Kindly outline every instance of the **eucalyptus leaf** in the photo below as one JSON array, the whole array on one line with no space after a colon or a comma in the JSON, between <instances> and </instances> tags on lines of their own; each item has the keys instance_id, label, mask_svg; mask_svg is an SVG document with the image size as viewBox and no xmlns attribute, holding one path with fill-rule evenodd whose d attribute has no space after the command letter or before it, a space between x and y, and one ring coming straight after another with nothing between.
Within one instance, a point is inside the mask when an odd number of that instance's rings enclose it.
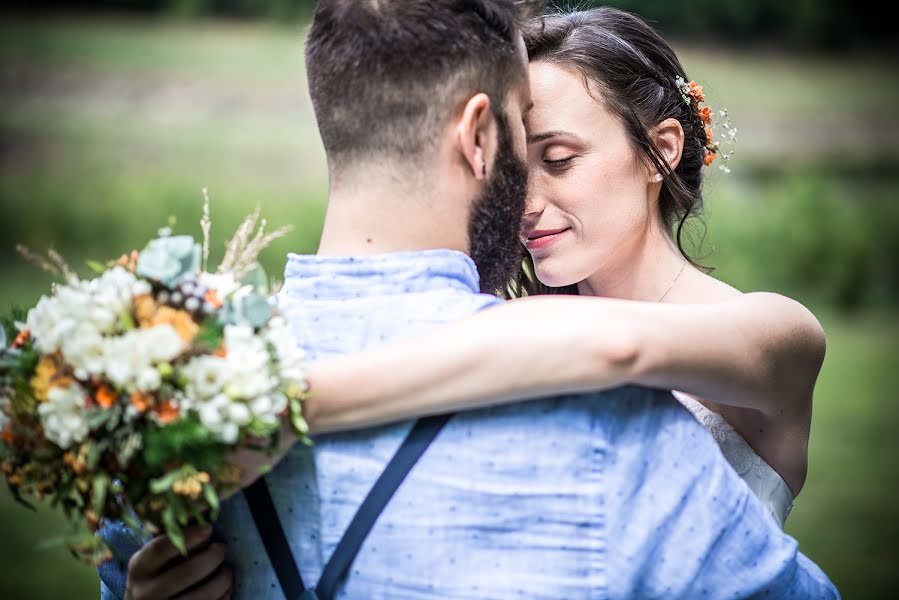
<instances>
[{"instance_id":1,"label":"eucalyptus leaf","mask_svg":"<svg viewBox=\"0 0 899 600\"><path fill-rule=\"evenodd\" d=\"M246 325L256 328L262 327L269 321L273 314L273 308L268 299L257 293L251 292L245 295L232 297L226 302L223 311L223 317L227 323L238 325Z\"/></svg>"},{"instance_id":2,"label":"eucalyptus leaf","mask_svg":"<svg viewBox=\"0 0 899 600\"><path fill-rule=\"evenodd\" d=\"M8 346L6 333L5 328L1 327L0 328L0 349L4 349Z\"/></svg>"},{"instance_id":3,"label":"eucalyptus leaf","mask_svg":"<svg viewBox=\"0 0 899 600\"><path fill-rule=\"evenodd\" d=\"M172 236L153 239L138 257L136 273L141 276L156 280L171 288L176 286L180 280L186 276L198 273L200 268L202 248L191 236Z\"/></svg>"},{"instance_id":4,"label":"eucalyptus leaf","mask_svg":"<svg viewBox=\"0 0 899 600\"><path fill-rule=\"evenodd\" d=\"M240 281L240 285L250 285L255 292L264 296L268 296L269 290L267 274L262 266L256 261L251 268Z\"/></svg>"}]
</instances>

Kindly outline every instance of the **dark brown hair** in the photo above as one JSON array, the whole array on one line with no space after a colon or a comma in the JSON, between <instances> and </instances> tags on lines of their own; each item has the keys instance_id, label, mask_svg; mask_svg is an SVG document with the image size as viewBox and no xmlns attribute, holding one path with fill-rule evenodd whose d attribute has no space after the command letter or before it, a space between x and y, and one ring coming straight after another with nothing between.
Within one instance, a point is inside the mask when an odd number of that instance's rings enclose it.
<instances>
[{"instance_id":1,"label":"dark brown hair","mask_svg":"<svg viewBox=\"0 0 899 600\"><path fill-rule=\"evenodd\" d=\"M685 221L702 209L702 186L703 150L707 142L704 126L694 104L685 102L676 82L678 77L689 80L676 54L665 40L641 18L615 8L603 7L590 10L550 15L534 20L524 31L530 61L544 62L580 73L588 90L594 85L601 93L600 101L619 118L636 153L660 172L664 177L659 198L659 209L663 222L685 259L699 267L684 249ZM683 128L685 139L680 161L673 171L650 137L649 131L667 118L677 119ZM537 281L531 256L525 250L521 271L509 286L509 295L515 296L544 293L577 293L577 285L553 289Z\"/></svg>"},{"instance_id":2,"label":"dark brown hair","mask_svg":"<svg viewBox=\"0 0 899 600\"><path fill-rule=\"evenodd\" d=\"M321 137L332 169L357 160L410 160L437 146L440 130L470 97L479 92L488 93L497 109L502 106L513 83L524 77L523 66L515 45L522 25L539 10L543 3L511 0L320 0L307 36L305 55L309 89Z\"/></svg>"}]
</instances>

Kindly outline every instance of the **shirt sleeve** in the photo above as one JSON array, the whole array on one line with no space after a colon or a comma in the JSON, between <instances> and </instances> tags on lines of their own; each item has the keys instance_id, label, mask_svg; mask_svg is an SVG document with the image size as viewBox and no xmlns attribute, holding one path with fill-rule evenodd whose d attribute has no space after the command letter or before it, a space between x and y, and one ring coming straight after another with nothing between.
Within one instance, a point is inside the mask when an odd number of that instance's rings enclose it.
<instances>
[{"instance_id":1,"label":"shirt sleeve","mask_svg":"<svg viewBox=\"0 0 899 600\"><path fill-rule=\"evenodd\" d=\"M607 430L612 460L608 461L608 542L609 568L617 576L608 578L610 597L721 598L840 598L835 587L819 567L798 551L798 542L782 531L778 524L725 459L711 435L669 393L631 388L625 401L609 408ZM645 408L636 411L634 404Z\"/></svg>"},{"instance_id":2,"label":"shirt sleeve","mask_svg":"<svg viewBox=\"0 0 899 600\"><path fill-rule=\"evenodd\" d=\"M96 534L108 543L113 553L113 558L103 562L97 568L101 584L101 600L124 600L127 577L127 565L132 555L140 549L145 542L140 532L136 532L120 521L104 521Z\"/></svg>"}]
</instances>

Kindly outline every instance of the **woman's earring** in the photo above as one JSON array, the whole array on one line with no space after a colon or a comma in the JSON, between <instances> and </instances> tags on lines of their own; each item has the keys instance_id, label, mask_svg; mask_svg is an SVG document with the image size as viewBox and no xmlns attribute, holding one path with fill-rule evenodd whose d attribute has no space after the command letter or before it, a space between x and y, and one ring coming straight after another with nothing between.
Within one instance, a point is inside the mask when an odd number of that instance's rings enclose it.
<instances>
[{"instance_id":1,"label":"woman's earring","mask_svg":"<svg viewBox=\"0 0 899 600\"><path fill-rule=\"evenodd\" d=\"M656 183L660 182L663 180L663 176L661 173L657 173L653 176L652 181Z\"/></svg>"}]
</instances>

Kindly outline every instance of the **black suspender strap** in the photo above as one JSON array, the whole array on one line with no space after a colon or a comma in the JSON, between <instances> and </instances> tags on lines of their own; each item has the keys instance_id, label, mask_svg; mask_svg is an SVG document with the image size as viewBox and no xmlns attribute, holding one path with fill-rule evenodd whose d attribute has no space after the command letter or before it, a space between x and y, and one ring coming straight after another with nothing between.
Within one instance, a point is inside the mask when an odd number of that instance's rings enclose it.
<instances>
[{"instance_id":1,"label":"black suspender strap","mask_svg":"<svg viewBox=\"0 0 899 600\"><path fill-rule=\"evenodd\" d=\"M294 560L263 477L244 490L253 517L287 600L311 599L330 600L337 586L344 577L375 522L404 479L452 415L438 415L418 420L362 503L325 567L319 582L314 591L306 589Z\"/></svg>"},{"instance_id":2,"label":"black suspender strap","mask_svg":"<svg viewBox=\"0 0 899 600\"><path fill-rule=\"evenodd\" d=\"M275 506L263 476L260 476L249 486L243 490L248 505L267 554L279 581L285 598L291 600L299 598L306 588L289 547L285 533L276 512Z\"/></svg>"}]
</instances>

